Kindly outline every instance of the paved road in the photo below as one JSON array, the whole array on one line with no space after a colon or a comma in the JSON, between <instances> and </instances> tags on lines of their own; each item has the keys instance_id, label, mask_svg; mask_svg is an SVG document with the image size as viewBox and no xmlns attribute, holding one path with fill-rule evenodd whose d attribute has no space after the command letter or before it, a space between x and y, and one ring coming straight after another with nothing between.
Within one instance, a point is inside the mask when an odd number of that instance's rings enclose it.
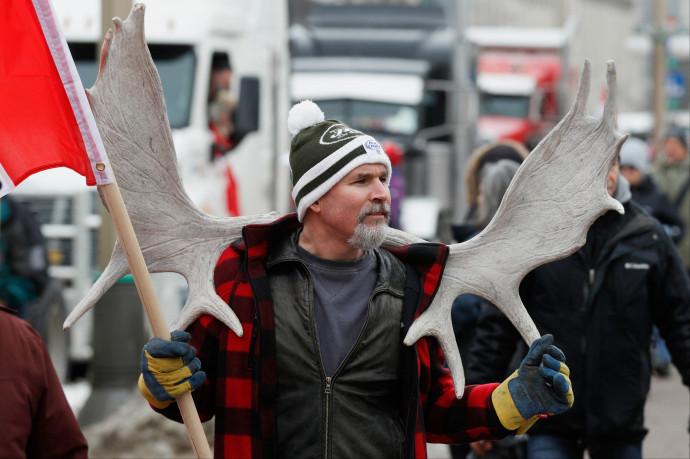
<instances>
[{"instance_id":1,"label":"paved road","mask_svg":"<svg viewBox=\"0 0 690 459\"><path fill-rule=\"evenodd\" d=\"M690 393L687 387L683 386L679 375L674 367L669 377L663 378L656 376L652 378L651 388L645 411L645 424L650 431L643 445L643 459L690 459L690 437L687 430L690 413ZM429 457L435 459L447 459L451 457L447 446L428 444Z\"/></svg>"},{"instance_id":2,"label":"paved road","mask_svg":"<svg viewBox=\"0 0 690 459\"><path fill-rule=\"evenodd\" d=\"M690 414L690 393L687 387L683 386L679 375L674 368L669 378L653 377L650 393L647 402L645 412L645 424L650 431L643 445L643 455L644 459L690 458L690 442L688 432L688 422Z\"/></svg>"}]
</instances>

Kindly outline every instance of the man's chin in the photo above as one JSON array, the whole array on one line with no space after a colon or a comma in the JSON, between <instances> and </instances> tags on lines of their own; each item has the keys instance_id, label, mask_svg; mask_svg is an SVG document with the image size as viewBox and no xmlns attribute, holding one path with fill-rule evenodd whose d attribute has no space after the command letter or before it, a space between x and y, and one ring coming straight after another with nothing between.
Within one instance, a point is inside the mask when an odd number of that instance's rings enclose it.
<instances>
[{"instance_id":1,"label":"man's chin","mask_svg":"<svg viewBox=\"0 0 690 459\"><path fill-rule=\"evenodd\" d=\"M361 250L370 250L381 246L381 245L385 239L386 231L388 227L388 220L379 220L374 223L360 223L352 237L348 241L349 244Z\"/></svg>"}]
</instances>

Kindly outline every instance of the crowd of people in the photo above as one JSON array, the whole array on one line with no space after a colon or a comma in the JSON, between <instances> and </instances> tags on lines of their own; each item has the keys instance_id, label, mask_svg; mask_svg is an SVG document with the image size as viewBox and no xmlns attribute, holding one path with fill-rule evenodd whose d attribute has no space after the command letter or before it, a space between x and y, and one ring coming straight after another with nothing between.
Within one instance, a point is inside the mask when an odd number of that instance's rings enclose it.
<instances>
[{"instance_id":1,"label":"crowd of people","mask_svg":"<svg viewBox=\"0 0 690 459\"><path fill-rule=\"evenodd\" d=\"M690 386L690 162L685 132L670 129L655 156L644 140L629 138L607 176L607 192L622 204L626 213L606 212L589 228L586 245L569 257L537 268L520 285L520 297L542 336L528 347L497 307L474 295L462 295L453 301L452 321L469 385L458 400L441 351L434 338L422 338L411 348L401 342L413 321L432 303L449 248L441 243L414 244L398 249L380 249L391 219L399 226L397 207L391 207L391 180L399 176L403 153L335 120L328 120L315 103L305 101L292 108L288 121L293 136L289 156L296 212L264 225L253 225L221 255L214 272L215 289L239 318L246 333L239 338L217 319L204 314L185 331L174 331L170 341L153 338L142 350L139 390L154 409L170 419L181 420L175 398L191 390L202 420L215 419L215 457L301 456L366 457L426 457L426 441L462 445L452 447L453 457L576 458L640 458L645 434L644 407L652 373L667 374L672 362L686 386ZM44 344L28 324L13 316L39 295L47 277L45 251L39 236L18 225L28 218L21 204L2 198L0 285L0 326L5 350L3 365L8 371L0 413L10 441L0 442L0 456L87 457L87 445L63 393ZM453 227L454 240L461 243L481 232L494 215L511 180L530 151L515 141L500 141L481 146L470 158L464 179L469 200L466 221ZM209 127L215 139L211 157L220 158L233 148L233 100L227 90L229 63L219 59L209 98ZM2 413L21 413L21 423L5 419ZM239 204L228 200L235 216L240 214ZM15 356L29 354L33 363Z\"/></svg>"}]
</instances>

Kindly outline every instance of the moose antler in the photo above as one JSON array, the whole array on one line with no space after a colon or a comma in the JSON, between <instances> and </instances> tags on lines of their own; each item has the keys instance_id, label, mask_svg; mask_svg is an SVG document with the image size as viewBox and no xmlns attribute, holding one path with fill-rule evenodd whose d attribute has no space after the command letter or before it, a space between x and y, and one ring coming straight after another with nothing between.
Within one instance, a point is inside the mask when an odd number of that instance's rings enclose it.
<instances>
[{"instance_id":1,"label":"moose antler","mask_svg":"<svg viewBox=\"0 0 690 459\"><path fill-rule=\"evenodd\" d=\"M598 216L611 209L623 212L623 206L606 192L606 177L626 137L616 132L616 73L613 61L607 62L607 78L608 92L602 119L597 119L587 114L586 105L590 84L590 62L585 61L575 104L561 122L542 140L521 165L507 190L494 218L480 234L466 242L450 245L450 253L439 289L431 305L412 325L404 341L406 345L411 345L422 336L433 336L438 340L444 352L452 375L457 396L461 397L464 390L464 373L450 319L450 311L454 298L463 293L477 294L496 305L511 321L529 345L540 336L519 297L519 285L525 275L538 266L570 255L585 243L587 230Z\"/></svg>"},{"instance_id":2,"label":"moose antler","mask_svg":"<svg viewBox=\"0 0 690 459\"><path fill-rule=\"evenodd\" d=\"M200 315L208 313L216 317L239 335L243 332L239 321L224 301L214 292L213 271L220 254L233 240L240 237L242 227L249 223L269 222L277 218L277 213L231 218L218 218L204 213L195 206L186 194L177 170L177 162L159 76L145 42L144 31L144 4L135 4L125 22L114 18L115 32L108 31L105 38L97 80L87 95L145 260L150 272L177 272L185 277L189 287L188 298L182 313L172 324L173 329L184 328ZM130 271L119 240L103 273L67 318L63 327L68 328L96 303L109 288Z\"/></svg>"},{"instance_id":3,"label":"moose antler","mask_svg":"<svg viewBox=\"0 0 690 459\"><path fill-rule=\"evenodd\" d=\"M559 125L539 144L519 169L494 218L483 232L468 242L452 245L439 290L428 310L415 321L404 341L408 346L424 335L436 337L446 354L458 397L462 396L464 385L462 364L450 323L450 309L454 298L461 293L475 293L496 304L510 319L529 344L538 337L538 332L519 299L518 286L523 277L538 265L564 257L583 245L587 229L598 216L608 209L622 210L621 205L606 194L605 179L608 170L625 138L615 131L615 67L611 61L608 65L609 92L603 118L599 121L587 115L585 105L589 89L590 65L585 62L576 103ZM175 272L185 276L190 292L183 308L170 329L184 329L202 314L212 314L241 337L242 327L231 309L215 292L212 276L217 259L233 240L240 237L242 227L250 223L270 222L277 217L276 213L230 218L213 217L200 211L187 196L177 171L176 157L159 77L145 43L144 32L144 5L136 4L126 21L114 20L115 32L109 31L104 41L98 78L87 94L113 170L150 272ZM65 321L65 328L69 327L94 305L107 290L130 271L122 248L118 242L103 273ZM395 247L423 240L390 228L384 245Z\"/></svg>"}]
</instances>

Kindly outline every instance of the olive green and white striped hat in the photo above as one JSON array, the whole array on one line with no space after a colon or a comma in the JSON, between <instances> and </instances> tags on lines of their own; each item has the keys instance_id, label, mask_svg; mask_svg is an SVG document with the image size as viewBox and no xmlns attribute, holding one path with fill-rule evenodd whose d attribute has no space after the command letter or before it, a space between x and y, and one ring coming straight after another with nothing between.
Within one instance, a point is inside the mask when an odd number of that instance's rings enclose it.
<instances>
[{"instance_id":1,"label":"olive green and white striped hat","mask_svg":"<svg viewBox=\"0 0 690 459\"><path fill-rule=\"evenodd\" d=\"M293 106L288 115L288 130L294 136L291 143L289 159L293 186L292 196L295 202L299 221L302 221L309 206L322 197L344 177L354 169L363 164L383 164L387 170L386 184L390 182L392 169L389 158L378 142L372 137L352 128L337 120L325 120L325 115L313 101L305 100Z\"/></svg>"}]
</instances>

